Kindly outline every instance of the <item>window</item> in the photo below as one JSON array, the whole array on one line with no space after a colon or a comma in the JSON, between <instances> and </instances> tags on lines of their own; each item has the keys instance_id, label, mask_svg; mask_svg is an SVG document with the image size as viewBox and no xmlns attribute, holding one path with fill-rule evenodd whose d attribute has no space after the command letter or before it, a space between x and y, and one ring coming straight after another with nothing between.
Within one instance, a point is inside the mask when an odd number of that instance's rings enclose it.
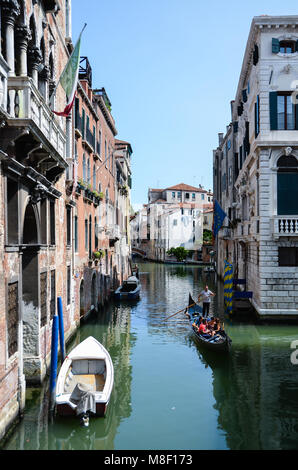
<instances>
[{"instance_id":1,"label":"window","mask_svg":"<svg viewBox=\"0 0 298 470\"><path fill-rule=\"evenodd\" d=\"M75 252L78 252L78 216L75 216L74 219L74 236L75 248Z\"/></svg>"},{"instance_id":2,"label":"window","mask_svg":"<svg viewBox=\"0 0 298 470\"><path fill-rule=\"evenodd\" d=\"M190 198L190 194L188 193L186 193L185 196L186 199L189 199Z\"/></svg>"},{"instance_id":3,"label":"window","mask_svg":"<svg viewBox=\"0 0 298 470\"><path fill-rule=\"evenodd\" d=\"M194 193L192 193L192 200L195 200L196 198L196 194Z\"/></svg>"},{"instance_id":4,"label":"window","mask_svg":"<svg viewBox=\"0 0 298 470\"><path fill-rule=\"evenodd\" d=\"M89 220L85 219L85 249L87 252L88 248L88 221Z\"/></svg>"},{"instance_id":5,"label":"window","mask_svg":"<svg viewBox=\"0 0 298 470\"><path fill-rule=\"evenodd\" d=\"M83 154L83 181L86 181L87 177L86 166L86 161L85 154Z\"/></svg>"},{"instance_id":6,"label":"window","mask_svg":"<svg viewBox=\"0 0 298 470\"><path fill-rule=\"evenodd\" d=\"M259 95L258 95L256 100L255 107L255 137L256 139L259 134L260 130L260 104Z\"/></svg>"},{"instance_id":7,"label":"window","mask_svg":"<svg viewBox=\"0 0 298 470\"><path fill-rule=\"evenodd\" d=\"M50 318L52 319L55 314L56 308L56 283L55 274L55 270L52 270L51 273L51 288L50 307Z\"/></svg>"},{"instance_id":8,"label":"window","mask_svg":"<svg viewBox=\"0 0 298 470\"><path fill-rule=\"evenodd\" d=\"M272 38L272 53L285 53L289 54L293 53L297 51L297 41L293 40L280 40L276 38Z\"/></svg>"},{"instance_id":9,"label":"window","mask_svg":"<svg viewBox=\"0 0 298 470\"><path fill-rule=\"evenodd\" d=\"M69 266L67 266L67 305L70 305L71 301L71 267Z\"/></svg>"},{"instance_id":10,"label":"window","mask_svg":"<svg viewBox=\"0 0 298 470\"><path fill-rule=\"evenodd\" d=\"M18 315L19 304L18 297L18 282L15 282L8 285L8 308L7 323L8 345L8 353L9 357L16 353L18 348L18 326L19 322Z\"/></svg>"},{"instance_id":11,"label":"window","mask_svg":"<svg viewBox=\"0 0 298 470\"><path fill-rule=\"evenodd\" d=\"M278 251L279 259L279 266L288 267L294 267L298 266L298 248L296 247L279 247Z\"/></svg>"},{"instance_id":12,"label":"window","mask_svg":"<svg viewBox=\"0 0 298 470\"><path fill-rule=\"evenodd\" d=\"M18 244L18 182L7 178L7 244Z\"/></svg>"},{"instance_id":13,"label":"window","mask_svg":"<svg viewBox=\"0 0 298 470\"><path fill-rule=\"evenodd\" d=\"M50 245L55 245L55 219L55 201L50 201Z\"/></svg>"},{"instance_id":14,"label":"window","mask_svg":"<svg viewBox=\"0 0 298 470\"><path fill-rule=\"evenodd\" d=\"M181 191L178 191L178 196L177 194L178 199L181 199L182 198L182 194Z\"/></svg>"},{"instance_id":15,"label":"window","mask_svg":"<svg viewBox=\"0 0 298 470\"><path fill-rule=\"evenodd\" d=\"M90 160L88 157L87 166L87 181L89 185L91 181L91 173L90 164Z\"/></svg>"},{"instance_id":16,"label":"window","mask_svg":"<svg viewBox=\"0 0 298 470\"><path fill-rule=\"evenodd\" d=\"M84 140L85 136L85 111L83 108L82 113L82 137Z\"/></svg>"},{"instance_id":17,"label":"window","mask_svg":"<svg viewBox=\"0 0 298 470\"><path fill-rule=\"evenodd\" d=\"M277 93L277 128L280 130L291 130L295 129L295 113L294 106L292 102L291 95L287 93Z\"/></svg>"},{"instance_id":18,"label":"window","mask_svg":"<svg viewBox=\"0 0 298 470\"><path fill-rule=\"evenodd\" d=\"M67 246L70 247L71 245L71 207L68 206L66 209L66 213L67 221L66 225L67 239Z\"/></svg>"},{"instance_id":19,"label":"window","mask_svg":"<svg viewBox=\"0 0 298 470\"><path fill-rule=\"evenodd\" d=\"M297 117L298 105L293 104L291 96L293 92L269 92L270 112L270 126L271 130L298 130L298 121Z\"/></svg>"},{"instance_id":20,"label":"window","mask_svg":"<svg viewBox=\"0 0 298 470\"><path fill-rule=\"evenodd\" d=\"M277 215L294 215L298 214L298 160L293 156L281 156L277 163L278 168L277 179Z\"/></svg>"},{"instance_id":21,"label":"window","mask_svg":"<svg viewBox=\"0 0 298 470\"><path fill-rule=\"evenodd\" d=\"M94 227L95 243L95 249L99 248L98 247L98 228L97 219L95 216L94 221Z\"/></svg>"},{"instance_id":22,"label":"window","mask_svg":"<svg viewBox=\"0 0 298 470\"><path fill-rule=\"evenodd\" d=\"M172 198L175 199L176 193L174 192L172 192Z\"/></svg>"},{"instance_id":23,"label":"window","mask_svg":"<svg viewBox=\"0 0 298 470\"><path fill-rule=\"evenodd\" d=\"M99 130L98 139L97 148L97 152L100 157L101 155L101 130Z\"/></svg>"},{"instance_id":24,"label":"window","mask_svg":"<svg viewBox=\"0 0 298 470\"><path fill-rule=\"evenodd\" d=\"M41 320L41 327L45 326L47 323L47 272L45 272L40 274L40 309L41 317L40 322Z\"/></svg>"},{"instance_id":25,"label":"window","mask_svg":"<svg viewBox=\"0 0 298 470\"><path fill-rule=\"evenodd\" d=\"M107 169L107 142L105 139L105 157L104 155L105 161L105 165Z\"/></svg>"},{"instance_id":26,"label":"window","mask_svg":"<svg viewBox=\"0 0 298 470\"><path fill-rule=\"evenodd\" d=\"M205 196L202 192L201 196L201 200L204 200L205 198ZM225 174L224 177L225 179Z\"/></svg>"},{"instance_id":27,"label":"window","mask_svg":"<svg viewBox=\"0 0 298 470\"><path fill-rule=\"evenodd\" d=\"M93 189L96 190L96 167L94 163L93 168Z\"/></svg>"},{"instance_id":28,"label":"window","mask_svg":"<svg viewBox=\"0 0 298 470\"><path fill-rule=\"evenodd\" d=\"M177 219L174 219L173 222L173 226L177 226Z\"/></svg>"}]
</instances>

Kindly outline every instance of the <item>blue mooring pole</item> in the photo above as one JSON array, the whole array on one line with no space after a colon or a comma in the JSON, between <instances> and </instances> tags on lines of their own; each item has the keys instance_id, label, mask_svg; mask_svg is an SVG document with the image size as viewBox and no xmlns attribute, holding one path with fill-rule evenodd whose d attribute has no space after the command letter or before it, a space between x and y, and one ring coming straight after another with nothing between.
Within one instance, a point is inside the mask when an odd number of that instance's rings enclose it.
<instances>
[{"instance_id":1,"label":"blue mooring pole","mask_svg":"<svg viewBox=\"0 0 298 470\"><path fill-rule=\"evenodd\" d=\"M64 330L63 311L62 297L58 297L57 301L58 307L59 327L60 346L61 358L61 362L62 364L65 359L65 349Z\"/></svg>"},{"instance_id":2,"label":"blue mooring pole","mask_svg":"<svg viewBox=\"0 0 298 470\"><path fill-rule=\"evenodd\" d=\"M56 386L57 371L58 359L58 347L59 325L59 319L57 315L54 315L53 319L52 330L52 335L51 354L51 358L50 381L50 394L51 408L53 409L55 405L55 401L56 397L55 398Z\"/></svg>"}]
</instances>

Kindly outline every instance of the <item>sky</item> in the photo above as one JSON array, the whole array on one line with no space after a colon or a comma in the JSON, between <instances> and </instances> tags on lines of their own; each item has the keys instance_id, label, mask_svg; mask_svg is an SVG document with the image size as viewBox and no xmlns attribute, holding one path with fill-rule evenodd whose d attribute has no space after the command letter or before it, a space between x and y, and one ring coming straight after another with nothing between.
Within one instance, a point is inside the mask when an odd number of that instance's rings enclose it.
<instances>
[{"instance_id":1,"label":"sky","mask_svg":"<svg viewBox=\"0 0 298 470\"><path fill-rule=\"evenodd\" d=\"M88 56L93 71L93 88L104 87L112 104L112 111L118 133L117 138L131 142L133 151L132 160L132 184L131 201L134 209L147 202L148 188L165 188L181 183L213 189L212 168L213 150L218 146L218 133L224 132L231 119L230 103L235 96L252 17L262 15L298 15L294 0L252 0L248 2L212 0L72 0L72 36L75 43L83 26L88 23L82 37L81 56Z\"/></svg>"}]
</instances>

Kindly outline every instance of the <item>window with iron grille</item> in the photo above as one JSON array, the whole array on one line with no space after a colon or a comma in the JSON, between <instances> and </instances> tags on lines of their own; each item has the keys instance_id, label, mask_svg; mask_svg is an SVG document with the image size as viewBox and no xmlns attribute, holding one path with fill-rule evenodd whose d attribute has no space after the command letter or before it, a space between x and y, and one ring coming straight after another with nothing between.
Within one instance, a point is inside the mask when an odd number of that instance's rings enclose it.
<instances>
[{"instance_id":1,"label":"window with iron grille","mask_svg":"<svg viewBox=\"0 0 298 470\"><path fill-rule=\"evenodd\" d=\"M40 274L40 300L41 320L41 327L45 326L47 323L47 272L45 272Z\"/></svg>"},{"instance_id":2,"label":"window with iron grille","mask_svg":"<svg viewBox=\"0 0 298 470\"><path fill-rule=\"evenodd\" d=\"M18 310L19 306L18 297L18 282L15 282L8 285L8 311L7 322L8 344L8 353L9 357L16 353L18 348Z\"/></svg>"}]
</instances>

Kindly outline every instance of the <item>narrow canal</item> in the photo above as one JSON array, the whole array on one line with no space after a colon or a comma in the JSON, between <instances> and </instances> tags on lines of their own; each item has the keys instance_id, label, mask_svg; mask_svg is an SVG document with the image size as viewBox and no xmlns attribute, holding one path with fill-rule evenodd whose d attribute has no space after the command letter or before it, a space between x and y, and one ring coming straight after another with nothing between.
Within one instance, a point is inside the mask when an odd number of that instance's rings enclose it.
<instances>
[{"instance_id":1,"label":"narrow canal","mask_svg":"<svg viewBox=\"0 0 298 470\"><path fill-rule=\"evenodd\" d=\"M200 350L192 334L186 318L182 313L165 322L166 317L187 306L189 291L196 297L206 283L218 294L212 307L214 311L222 311L222 293L220 285L216 286L210 274L204 274L201 268L147 263L139 264L142 293L141 300L132 304L112 304L102 313L90 319L80 329L72 343L68 345L68 351L91 334L105 345L111 354L115 370L115 383L106 418L91 418L89 428L81 428L76 418L59 418L49 421L46 389L32 389L28 390L25 416L6 442L4 449L95 449L117 450L134 449L168 450L199 449L298 449L298 366L291 363L291 342L298 339L298 327L290 325L260 325L225 319L225 328L233 341L231 353L225 359Z\"/></svg>"}]
</instances>

